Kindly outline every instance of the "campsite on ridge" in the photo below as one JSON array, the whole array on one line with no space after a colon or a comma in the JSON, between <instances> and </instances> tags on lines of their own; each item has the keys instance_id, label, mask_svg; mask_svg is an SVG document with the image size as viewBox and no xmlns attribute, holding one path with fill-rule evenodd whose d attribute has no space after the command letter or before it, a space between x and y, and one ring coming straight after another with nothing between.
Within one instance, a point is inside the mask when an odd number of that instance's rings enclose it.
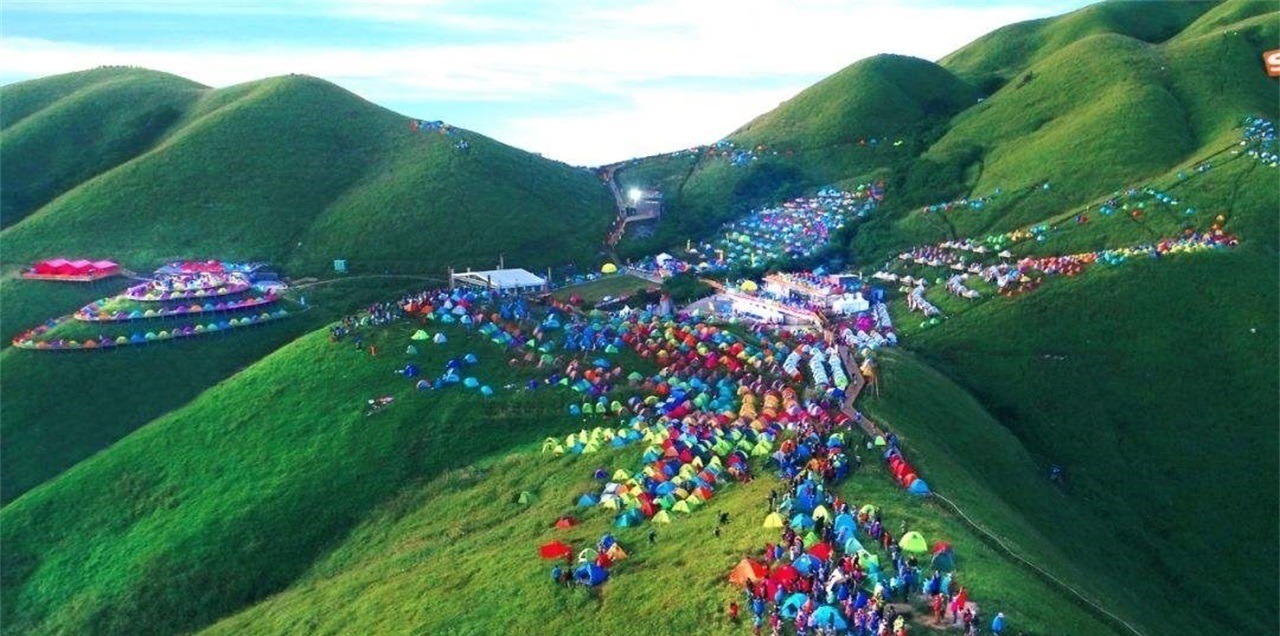
<instances>
[{"instance_id":1,"label":"campsite on ridge","mask_svg":"<svg viewBox=\"0 0 1280 636\"><path fill-rule=\"evenodd\" d=\"M1262 54L1280 48L1280 7L1266 0L1116 1L1001 27L934 61L890 53L859 59L706 144L592 167L571 166L421 113L396 113L327 80L294 73L217 88L159 70L108 66L0 85L0 446L0 634L496 634L875 634L1272 634L1280 617L1280 454L1275 425L1280 409L1280 78L1267 75Z\"/></svg>"}]
</instances>

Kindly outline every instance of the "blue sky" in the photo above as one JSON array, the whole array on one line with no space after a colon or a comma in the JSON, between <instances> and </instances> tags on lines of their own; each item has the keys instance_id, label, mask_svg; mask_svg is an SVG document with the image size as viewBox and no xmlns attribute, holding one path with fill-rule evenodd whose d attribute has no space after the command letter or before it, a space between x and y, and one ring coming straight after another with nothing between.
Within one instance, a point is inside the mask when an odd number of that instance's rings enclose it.
<instances>
[{"instance_id":1,"label":"blue sky","mask_svg":"<svg viewBox=\"0 0 1280 636\"><path fill-rule=\"evenodd\" d=\"M330 80L374 102L410 116L443 120L572 164L590 165L712 142L814 82L859 59L878 53L906 54L934 60L989 31L1011 22L1059 14L1087 4L1082 0L715 0L551 1L353 0L169 1L5 0L0 6L0 83L112 64L141 66L174 73L215 87L276 75L301 72Z\"/></svg>"}]
</instances>

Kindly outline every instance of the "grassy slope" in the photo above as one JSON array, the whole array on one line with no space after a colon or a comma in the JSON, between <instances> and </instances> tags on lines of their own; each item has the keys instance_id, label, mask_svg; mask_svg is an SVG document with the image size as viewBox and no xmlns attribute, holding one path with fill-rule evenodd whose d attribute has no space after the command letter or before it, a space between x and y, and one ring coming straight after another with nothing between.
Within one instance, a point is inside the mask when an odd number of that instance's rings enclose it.
<instances>
[{"instance_id":1,"label":"grassy slope","mask_svg":"<svg viewBox=\"0 0 1280 636\"><path fill-rule=\"evenodd\" d=\"M122 438L140 426L183 405L208 388L228 378L293 339L362 304L390 297L405 287L421 287L420 281L348 281L306 292L311 310L299 311L295 303L282 304L295 315L285 320L230 333L103 352L48 353L6 348L0 355L4 371L0 376L0 435L4 440L5 458L0 467L0 501L9 501ZM29 299L41 306L83 290L55 283L20 281L4 284L6 304L13 298ZM162 329L182 322L155 320L129 323L115 329ZM45 308L46 313L68 313L88 301L64 302L54 309ZM10 289L24 290L8 295Z\"/></svg>"},{"instance_id":2,"label":"grassy slope","mask_svg":"<svg viewBox=\"0 0 1280 636\"><path fill-rule=\"evenodd\" d=\"M741 557L759 550L777 533L760 527L764 499L777 482L768 474L750 484L725 487L706 508L657 528L659 542L651 547L644 538L649 528L616 529L607 511L574 509L573 496L594 486L589 474L599 465L630 467L638 460L638 448L581 457L555 458L530 451L493 460L410 490L380 510L289 590L214 626L209 634L261 634L306 631L319 634L368 633L488 634L499 630L565 634L665 633L742 634L747 628L728 623L724 609L742 593L723 579ZM852 502L881 504L891 527L904 520L931 539L952 541L957 547L962 581L989 611L998 608L1016 617L1018 628L1037 633L1114 633L992 551L949 515L896 489L878 465L871 465L839 488ZM581 546L591 544L605 532L613 532L632 556L614 568L614 577L595 595L555 588L546 580L550 565L536 558L536 546L556 538ZM551 521L565 513L581 515L584 523L569 531L550 529ZM718 540L711 534L720 510L730 513L731 521ZM526 490L540 497L529 507L509 503L513 494Z\"/></svg>"},{"instance_id":3,"label":"grassy slope","mask_svg":"<svg viewBox=\"0 0 1280 636\"><path fill-rule=\"evenodd\" d=\"M943 58L939 64L990 92L1044 58L1082 39L1099 34L1118 34L1147 42L1160 42L1172 37L1213 9L1215 2L1209 1L1167 1L1140 3L1115 1L1095 4L1062 16L1013 24L993 31Z\"/></svg>"},{"instance_id":4,"label":"grassy slope","mask_svg":"<svg viewBox=\"0 0 1280 636\"><path fill-rule=\"evenodd\" d=\"M1228 16L1245 15L1225 36L1218 31L1206 34L1199 21L1159 46L1117 33L1100 33L1052 50L1029 68L1034 80L1008 84L982 103L955 118L948 133L925 152L910 174L894 179L897 195L852 243L857 256L873 260L912 244L1012 230L1066 213L1111 195L1115 190L1159 178L1175 167L1187 169L1235 144L1240 136L1234 129L1244 115L1280 116L1274 97L1275 83L1257 70L1256 51L1279 39L1276 10L1264 16L1224 10L1253 8L1237 2L1205 16L1205 21L1216 25ZM924 214L904 206L935 203L962 196L986 196L999 189L1005 193L982 212L965 211L943 215ZM926 169L955 178L944 181L915 176ZM980 40L967 51L979 51L993 43ZM1040 191L1038 185L1049 181L1052 190Z\"/></svg>"},{"instance_id":5,"label":"grassy slope","mask_svg":"<svg viewBox=\"0 0 1280 636\"><path fill-rule=\"evenodd\" d=\"M484 455L576 424L561 415L566 398L550 392L480 401L473 392L416 393L410 381L392 376L411 327L401 324L375 340L383 351L376 359L345 344L331 345L321 331L298 340L111 447L2 509L5 633L171 633L195 628L284 588L355 526L365 514L410 483L471 462ZM480 343L481 365L472 373L496 388L521 378ZM436 373L446 359L468 349L467 339L454 332L454 344L424 349L418 361L425 373ZM396 404L371 418L362 415L365 399L384 394L397 396Z\"/></svg>"},{"instance_id":6,"label":"grassy slope","mask_svg":"<svg viewBox=\"0 0 1280 636\"><path fill-rule=\"evenodd\" d=\"M7 228L74 186L146 151L171 127L205 87L175 76L133 69L98 69L4 87L3 96L5 114L0 122L0 161L5 167L5 187L0 195L0 219Z\"/></svg>"},{"instance_id":7,"label":"grassy slope","mask_svg":"<svg viewBox=\"0 0 1280 636\"><path fill-rule=\"evenodd\" d=\"M619 297L631 295L641 291L647 291L659 288L659 286L640 278L624 274L605 277L590 282L559 288L553 294L556 298L566 301L576 295L589 307L607 296Z\"/></svg>"},{"instance_id":8,"label":"grassy slope","mask_svg":"<svg viewBox=\"0 0 1280 636\"><path fill-rule=\"evenodd\" d=\"M449 264L485 266L502 251L513 262L534 267L593 256L611 218L611 199L591 174L523 152L463 130L452 136L412 131L404 117L372 105L328 82L290 75L203 93L181 113L163 141L146 152L74 188L5 231L5 262L9 268L33 258L90 251L140 267L173 257L213 257L266 260L291 267L294 274L323 272L332 258L348 258L359 271L443 271ZM13 132L57 127L60 101L17 122ZM15 163L40 161L44 146L20 145L5 159ZM122 134L137 130L94 118L104 116L81 108L71 110L78 118ZM132 70L110 85L140 92L152 79ZM128 140L101 133L102 146L127 145ZM166 93L145 105L157 108L176 98ZM468 152L453 147L460 138L471 143ZM4 94L27 87L28 83L5 87ZM83 105L67 97L68 109ZM130 115L109 111L125 121Z\"/></svg>"},{"instance_id":9,"label":"grassy slope","mask_svg":"<svg viewBox=\"0 0 1280 636\"><path fill-rule=\"evenodd\" d=\"M727 138L743 148L765 145L767 149L760 159L746 166L733 166L724 158L653 157L619 170L618 179L625 186L658 186L665 192L667 211L653 239L623 245L628 254L669 247L679 237L698 236L752 208L800 194L804 190L853 179L906 160L926 148L948 118L973 103L977 92L942 68L927 61L895 55L880 55L856 62L750 122ZM883 143L875 148L859 145L859 140L878 137ZM903 145L896 147L891 144L901 138Z\"/></svg>"},{"instance_id":10,"label":"grassy slope","mask_svg":"<svg viewBox=\"0 0 1280 636\"><path fill-rule=\"evenodd\" d=\"M119 289L120 279L85 286L15 280L13 272L33 259L62 255L116 258L141 271L167 258L263 259L294 275L325 272L332 257L348 257L355 272L427 271L441 275L448 265L489 266L502 251L511 263L532 267L592 258L612 215L612 201L594 176L463 131L452 137L411 131L405 118L369 104L323 81L288 76L211 91L172 76L138 69L101 69L9 85L0 90L4 105L5 191L35 201L65 193L5 230L0 299L5 346L12 335ZM278 346L320 324L313 315L216 342L207 339L92 358L5 353L3 428L9 458L3 470L5 501L187 400ZM323 308L327 319L361 299L388 297L386 284L365 282L345 288L349 296ZM21 166L40 166L40 174L27 180ZM45 403L58 390L69 394L51 408ZM465 153L452 146L461 137L472 145ZM173 365L177 373L155 372Z\"/></svg>"}]
</instances>

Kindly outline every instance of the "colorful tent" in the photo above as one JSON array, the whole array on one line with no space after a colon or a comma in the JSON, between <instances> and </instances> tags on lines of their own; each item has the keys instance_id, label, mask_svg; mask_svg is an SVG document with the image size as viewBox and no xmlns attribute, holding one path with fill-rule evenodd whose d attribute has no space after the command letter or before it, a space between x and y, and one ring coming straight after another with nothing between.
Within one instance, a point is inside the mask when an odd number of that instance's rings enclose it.
<instances>
[{"instance_id":1,"label":"colorful tent","mask_svg":"<svg viewBox=\"0 0 1280 636\"><path fill-rule=\"evenodd\" d=\"M918 531L909 531L903 535L899 542L899 546L905 551L915 553L924 553L929 552L928 544L924 537Z\"/></svg>"},{"instance_id":2,"label":"colorful tent","mask_svg":"<svg viewBox=\"0 0 1280 636\"><path fill-rule=\"evenodd\" d=\"M572 547L560 541L556 540L542 545L539 549L540 556L544 559L562 559L570 556L574 553Z\"/></svg>"},{"instance_id":3,"label":"colorful tent","mask_svg":"<svg viewBox=\"0 0 1280 636\"><path fill-rule=\"evenodd\" d=\"M731 571L728 576L729 582L734 585L745 587L747 583L751 583L762 580L767 576L767 569L761 564L751 559L744 558Z\"/></svg>"}]
</instances>

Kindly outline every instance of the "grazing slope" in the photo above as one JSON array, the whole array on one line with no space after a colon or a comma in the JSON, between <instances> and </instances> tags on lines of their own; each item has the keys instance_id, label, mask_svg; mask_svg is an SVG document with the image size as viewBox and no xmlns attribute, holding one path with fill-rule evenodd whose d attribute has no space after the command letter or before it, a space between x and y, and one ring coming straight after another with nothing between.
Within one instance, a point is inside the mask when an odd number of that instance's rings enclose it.
<instances>
[{"instance_id":1,"label":"grazing slope","mask_svg":"<svg viewBox=\"0 0 1280 636\"><path fill-rule=\"evenodd\" d=\"M593 256L610 220L613 206L606 189L589 173L457 129L452 135L411 130L408 119L367 102L325 81L302 76L279 77L220 90L202 89L171 76L132 70L107 70L5 86L0 97L8 103L11 92L21 97L20 112L4 125L6 165L42 165L51 146L69 156L54 155L59 169L17 191L11 204L15 221L4 232L6 266L11 267L42 256L95 252L141 267L168 258L192 256L264 260L289 267L294 274L323 272L334 258L347 258L358 271L442 271L450 265L488 267L503 252L511 262L535 268ZM80 145L50 138L69 128L95 137L94 151L76 157ZM116 101L130 102L129 109L112 108Z\"/></svg>"}]
</instances>

